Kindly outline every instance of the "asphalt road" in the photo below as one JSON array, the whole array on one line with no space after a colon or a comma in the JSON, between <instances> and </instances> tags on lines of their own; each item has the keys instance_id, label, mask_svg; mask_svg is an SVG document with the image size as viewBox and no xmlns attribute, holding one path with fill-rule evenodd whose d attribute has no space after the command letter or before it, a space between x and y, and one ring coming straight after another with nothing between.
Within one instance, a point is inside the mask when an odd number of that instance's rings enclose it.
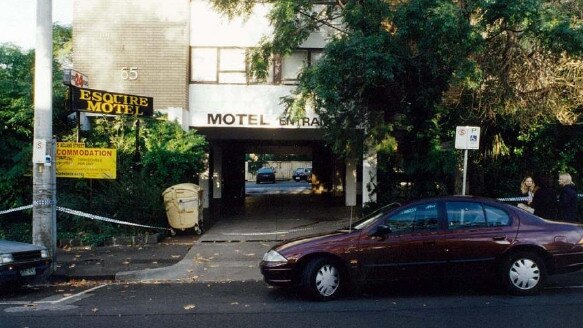
<instances>
[{"instance_id":1,"label":"asphalt road","mask_svg":"<svg viewBox=\"0 0 583 328\"><path fill-rule=\"evenodd\" d=\"M241 282L210 284L134 284L84 283L37 287L0 293L0 328L41 327L45 328L90 327L269 327L526 327L578 327L583 320L583 271L572 274L552 277L541 295L530 297L513 297L492 289L482 282L418 284L396 284L381 288L369 288L360 293L330 302L312 302L293 291L269 287L261 282Z\"/></svg>"}]
</instances>

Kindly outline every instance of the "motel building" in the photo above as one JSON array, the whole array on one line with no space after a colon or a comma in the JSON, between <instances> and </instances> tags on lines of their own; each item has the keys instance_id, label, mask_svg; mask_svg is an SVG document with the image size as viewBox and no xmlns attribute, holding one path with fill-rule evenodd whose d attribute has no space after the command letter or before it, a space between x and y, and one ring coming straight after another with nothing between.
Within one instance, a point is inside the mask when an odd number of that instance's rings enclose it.
<instances>
[{"instance_id":1,"label":"motel building","mask_svg":"<svg viewBox=\"0 0 583 328\"><path fill-rule=\"evenodd\" d=\"M311 157L313 177L312 192L327 194L348 206L359 206L374 199L367 191L367 184L373 183L376 170L373 156L365 158L360 153L347 160L336 158L325 144L317 115L310 113L301 122L290 122L281 118L284 108L280 103L280 97L289 95L296 85L300 68L315 62L323 55L322 49L334 30L325 29L313 34L290 56L274 59L267 82L252 81L247 77L245 55L250 48L256 47L262 36L269 35L271 29L266 18L270 6L257 3L253 14L246 19L236 18L231 21L214 10L207 0L93 0L73 2L73 68L87 76L89 81L88 88L120 93L154 97L154 110L167 114L168 119L178 121L184 129L195 129L209 140L208 170L200 176L198 183L204 190L204 207L243 205L245 197L245 154L302 154Z\"/></svg>"}]
</instances>

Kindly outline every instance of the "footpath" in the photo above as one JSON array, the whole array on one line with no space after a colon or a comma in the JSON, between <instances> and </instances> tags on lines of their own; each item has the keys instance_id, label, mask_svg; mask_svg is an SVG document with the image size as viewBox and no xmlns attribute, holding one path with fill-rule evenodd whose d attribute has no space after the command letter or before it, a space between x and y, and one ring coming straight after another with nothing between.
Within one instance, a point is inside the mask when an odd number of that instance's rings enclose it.
<instances>
[{"instance_id":1,"label":"footpath","mask_svg":"<svg viewBox=\"0 0 583 328\"><path fill-rule=\"evenodd\" d=\"M58 281L111 280L122 282L218 282L241 281L262 281L258 266L264 253L280 241L300 236L334 230L350 224L350 209L343 207L325 207L313 209L301 206L291 210L266 206L263 211L255 212L250 216L244 212L222 218L215 223L210 229L200 236L190 232L178 232L176 236L166 237L156 243L133 246L108 246L88 248L76 247L57 249L56 269L50 279Z\"/></svg>"}]
</instances>

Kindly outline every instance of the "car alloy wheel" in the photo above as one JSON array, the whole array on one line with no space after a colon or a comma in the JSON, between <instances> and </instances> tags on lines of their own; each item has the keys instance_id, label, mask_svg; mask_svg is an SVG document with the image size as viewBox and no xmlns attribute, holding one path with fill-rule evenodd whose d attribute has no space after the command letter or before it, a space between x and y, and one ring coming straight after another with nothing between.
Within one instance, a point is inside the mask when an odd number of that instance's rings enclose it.
<instances>
[{"instance_id":1,"label":"car alloy wheel","mask_svg":"<svg viewBox=\"0 0 583 328\"><path fill-rule=\"evenodd\" d=\"M331 261L322 258L313 260L305 267L303 278L303 284L306 289L306 291L309 295L318 300L329 300L337 297L340 292L341 282L341 273L339 267Z\"/></svg>"},{"instance_id":2,"label":"car alloy wheel","mask_svg":"<svg viewBox=\"0 0 583 328\"><path fill-rule=\"evenodd\" d=\"M518 253L508 259L505 263L506 287L512 294L519 295L530 295L539 292L542 287L546 274L544 263L540 258L540 257L533 253Z\"/></svg>"}]
</instances>

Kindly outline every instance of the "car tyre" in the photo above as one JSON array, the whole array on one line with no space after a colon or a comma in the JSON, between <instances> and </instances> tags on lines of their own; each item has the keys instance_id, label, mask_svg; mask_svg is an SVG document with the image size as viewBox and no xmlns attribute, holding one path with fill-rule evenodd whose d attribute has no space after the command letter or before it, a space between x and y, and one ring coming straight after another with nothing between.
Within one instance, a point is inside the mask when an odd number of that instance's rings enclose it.
<instances>
[{"instance_id":1,"label":"car tyre","mask_svg":"<svg viewBox=\"0 0 583 328\"><path fill-rule=\"evenodd\" d=\"M340 267L334 262L325 258L319 258L311 261L307 264L303 272L302 279L302 285L307 296L313 299L321 301L326 301L334 299L339 296L343 282L343 276Z\"/></svg>"},{"instance_id":2,"label":"car tyre","mask_svg":"<svg viewBox=\"0 0 583 328\"><path fill-rule=\"evenodd\" d=\"M502 265L501 276L503 284L507 291L514 295L521 296L533 295L539 293L543 287L547 276L545 264L541 257L535 253L531 252L518 252L506 258Z\"/></svg>"}]
</instances>

